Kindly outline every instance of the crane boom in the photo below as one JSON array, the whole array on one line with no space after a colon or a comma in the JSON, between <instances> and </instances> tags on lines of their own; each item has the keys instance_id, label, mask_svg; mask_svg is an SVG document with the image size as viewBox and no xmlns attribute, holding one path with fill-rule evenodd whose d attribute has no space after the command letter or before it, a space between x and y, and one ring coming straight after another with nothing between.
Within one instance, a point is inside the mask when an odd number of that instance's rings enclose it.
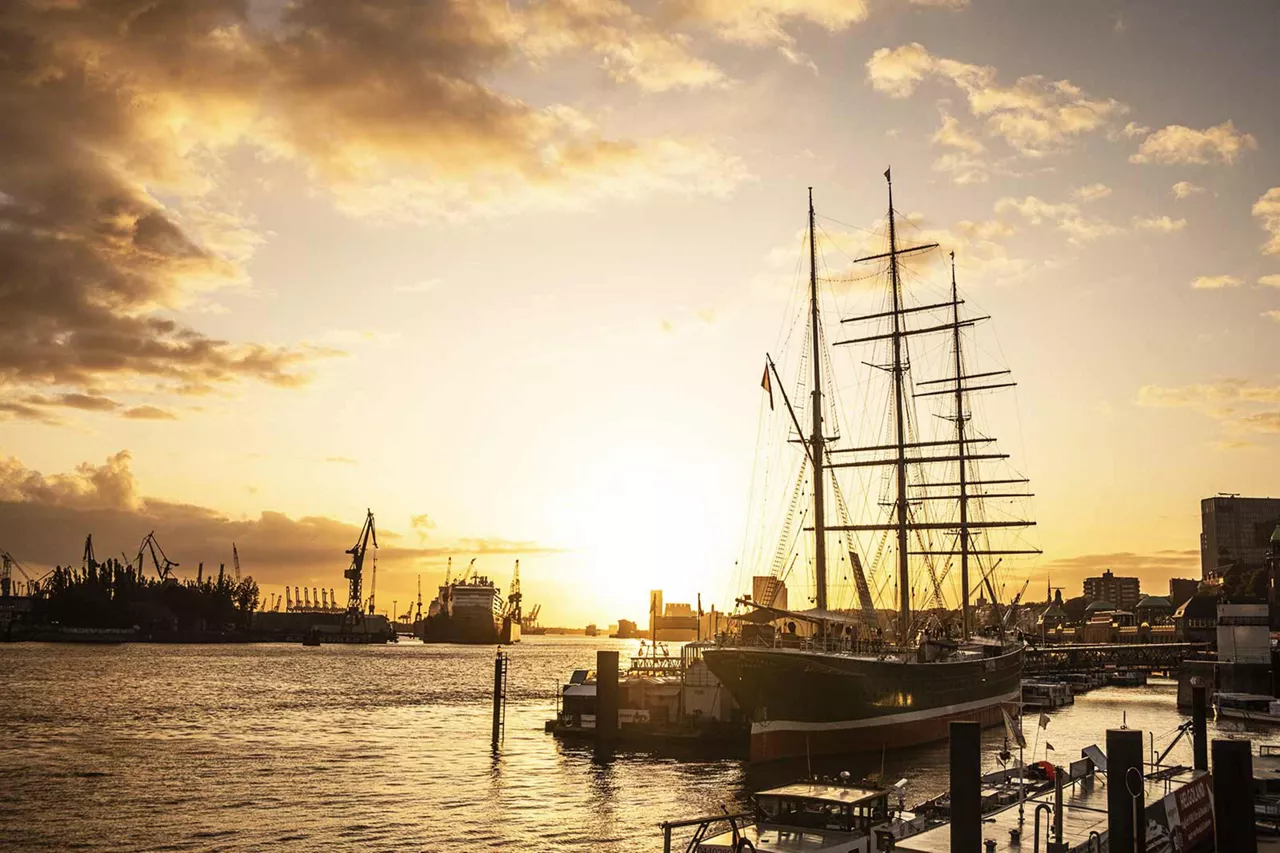
<instances>
[{"instance_id":1,"label":"crane boom","mask_svg":"<svg viewBox=\"0 0 1280 853\"><path fill-rule=\"evenodd\" d=\"M349 595L347 609L347 620L353 622L362 618L364 611L364 604L362 592L363 574L363 567L370 540L376 550L378 546L375 525L374 514L368 509L364 523L354 545L345 552L352 557L351 565L344 573L344 578L349 581ZM373 597L371 593L370 605Z\"/></svg>"}]
</instances>

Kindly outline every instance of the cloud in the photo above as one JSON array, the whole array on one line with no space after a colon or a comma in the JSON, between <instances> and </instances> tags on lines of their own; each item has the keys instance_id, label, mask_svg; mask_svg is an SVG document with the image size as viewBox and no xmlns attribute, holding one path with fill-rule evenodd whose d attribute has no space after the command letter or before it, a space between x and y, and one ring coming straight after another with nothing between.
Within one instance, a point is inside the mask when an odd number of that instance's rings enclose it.
<instances>
[{"instance_id":1,"label":"cloud","mask_svg":"<svg viewBox=\"0 0 1280 853\"><path fill-rule=\"evenodd\" d=\"M934 144L955 148L970 154L978 154L983 152L985 148L981 141L964 129L952 115L944 114L942 118L942 125L933 135L931 139Z\"/></svg>"},{"instance_id":2,"label":"cloud","mask_svg":"<svg viewBox=\"0 0 1280 853\"><path fill-rule=\"evenodd\" d=\"M221 75L234 82L238 69L207 37L225 17L226 3L210 3L180 11L153 6L125 12L124 8L7 4L0 18L0 82L8 131L0 137L0 182L6 197L0 208L0 267L5 270L0 309L6 320L0 335L0 381L11 388L61 386L81 390L99 381L145 377L169 384L197 382L227 386L245 379L286 386L302 383L316 354L303 347L234 343L210 337L157 312L182 308L204 290L239 283L243 275L235 260L213 250L219 235L198 217L186 228L175 208L159 200L157 189L176 199L206 193L209 175L193 151L217 136L212 128L197 129L183 123L173 82L182 72L192 88L184 108L219 113L220 98L208 87Z\"/></svg>"},{"instance_id":3,"label":"cloud","mask_svg":"<svg viewBox=\"0 0 1280 853\"><path fill-rule=\"evenodd\" d=\"M23 466L17 459L0 457L0 543L29 567L79 563L84 534L92 532L98 555L135 554L139 540L153 529L170 557L180 562L179 576L195 577L197 563L229 562L232 541L236 543L245 570L261 584L302 583L339 587L350 557L344 553L358 538L361 526L322 516L294 518L279 512L263 511L255 517L234 518L210 508L142 496L130 467L131 455L123 450L101 465L83 464L70 473L46 476ZM397 531L380 527L378 557L380 589L384 573L419 571L425 564L433 567L450 555L555 553L560 550L537 543L490 539L464 540L431 548L409 547Z\"/></svg>"},{"instance_id":4,"label":"cloud","mask_svg":"<svg viewBox=\"0 0 1280 853\"><path fill-rule=\"evenodd\" d=\"M542 0L525 5L519 17L525 29L519 41L519 48L532 58L541 60L571 50L592 52L600 58L603 70L615 81L633 83L648 91L658 92L681 88L690 89L720 86L727 82L724 73L716 65L690 55L688 36L664 31L652 20L638 13L621 0Z\"/></svg>"},{"instance_id":5,"label":"cloud","mask_svg":"<svg viewBox=\"0 0 1280 853\"><path fill-rule=\"evenodd\" d=\"M1021 200L1011 197L1003 197L996 202L995 212L1002 215L1006 213L1015 212L1027 219L1031 224L1040 225L1044 219L1057 219L1075 215L1079 213L1079 208L1073 203L1052 203L1044 201L1034 196L1027 196Z\"/></svg>"},{"instance_id":6,"label":"cloud","mask_svg":"<svg viewBox=\"0 0 1280 853\"><path fill-rule=\"evenodd\" d=\"M324 459L325 462L333 464L337 464L354 465L358 464L357 460L344 456L329 456Z\"/></svg>"},{"instance_id":7,"label":"cloud","mask_svg":"<svg viewBox=\"0 0 1280 853\"><path fill-rule=\"evenodd\" d=\"M1258 285L1274 287L1280 288L1280 274L1272 274L1263 276L1258 279Z\"/></svg>"},{"instance_id":8,"label":"cloud","mask_svg":"<svg viewBox=\"0 0 1280 853\"><path fill-rule=\"evenodd\" d=\"M143 405L130 408L125 411L123 416L128 419L145 420L176 420L177 416L169 410L151 405Z\"/></svg>"},{"instance_id":9,"label":"cloud","mask_svg":"<svg viewBox=\"0 0 1280 853\"><path fill-rule=\"evenodd\" d=\"M1259 220L1262 228L1269 233L1269 238L1262 248L1263 254L1274 255L1280 255L1280 187L1272 187L1252 206L1252 215Z\"/></svg>"},{"instance_id":10,"label":"cloud","mask_svg":"<svg viewBox=\"0 0 1280 853\"><path fill-rule=\"evenodd\" d=\"M428 539L430 535L429 531L435 529L436 525L434 521L426 514L412 515L409 523L417 535L419 542L423 542Z\"/></svg>"},{"instance_id":11,"label":"cloud","mask_svg":"<svg viewBox=\"0 0 1280 853\"><path fill-rule=\"evenodd\" d=\"M1011 85L998 84L997 69L934 56L920 43L911 43L893 49L883 48L876 50L866 64L868 80L876 90L897 98L909 97L927 77L936 77L957 86L966 94L970 112L976 117L984 119L988 133L1001 138L1025 156L1037 157L1066 148L1074 137L1103 128L1128 111L1128 107L1115 99L1095 99L1067 80L1052 81L1038 75L1020 77Z\"/></svg>"},{"instance_id":12,"label":"cloud","mask_svg":"<svg viewBox=\"0 0 1280 853\"><path fill-rule=\"evenodd\" d=\"M1098 217L1077 217L1066 217L1059 221L1057 227L1068 235L1068 242L1076 244L1090 242L1104 237L1118 235L1124 233L1124 229Z\"/></svg>"},{"instance_id":13,"label":"cloud","mask_svg":"<svg viewBox=\"0 0 1280 853\"><path fill-rule=\"evenodd\" d=\"M1064 590L1064 598L1074 597L1072 591L1080 588L1084 578L1098 575L1109 569L1119 576L1138 576L1144 587L1156 594L1166 588L1170 577L1200 577L1200 553L1198 549L1166 549L1147 553L1125 551L1099 554L1087 554L1055 559L1043 564L1055 584L1060 582L1070 590Z\"/></svg>"},{"instance_id":14,"label":"cloud","mask_svg":"<svg viewBox=\"0 0 1280 853\"><path fill-rule=\"evenodd\" d=\"M1175 183L1172 187L1172 192L1176 199L1180 200L1188 198L1195 194L1204 193L1204 188L1186 180Z\"/></svg>"},{"instance_id":15,"label":"cloud","mask_svg":"<svg viewBox=\"0 0 1280 853\"><path fill-rule=\"evenodd\" d=\"M1137 216L1133 218L1132 223L1134 227L1143 230L1171 233L1183 230L1186 226L1188 221L1184 218L1175 220L1166 215L1143 217Z\"/></svg>"},{"instance_id":16,"label":"cloud","mask_svg":"<svg viewBox=\"0 0 1280 853\"><path fill-rule=\"evenodd\" d=\"M1073 190L1071 194L1075 200L1084 203L1099 200L1107 197L1112 194L1112 189L1104 184L1100 183L1095 183L1090 185L1078 187Z\"/></svg>"},{"instance_id":17,"label":"cloud","mask_svg":"<svg viewBox=\"0 0 1280 853\"><path fill-rule=\"evenodd\" d=\"M533 104L499 91L491 81L513 65L575 51L599 57L610 76L652 90L710 85L720 78L715 67L690 56L683 36L664 33L621 3L546 0L513 9L499 0L338 3L298 0L266 22L252 19L243 0L145 3L6 3L0 13L0 78L7 132L0 137L0 263L7 284L0 292L0 382L9 387L73 393L145 382L171 394L190 387L227 388L248 381L293 388L308 381L316 361L336 352L304 343L242 342L213 338L174 316L212 308L211 291L248 285L245 263L264 238L227 193L228 158L234 151L293 162L346 212L387 217L463 216L540 207L576 207L607 198L639 199L654 193L727 193L748 177L742 161L698 137L613 138L591 117L563 104Z\"/></svg>"},{"instance_id":18,"label":"cloud","mask_svg":"<svg viewBox=\"0 0 1280 853\"><path fill-rule=\"evenodd\" d=\"M1227 165L1233 164L1241 153L1258 148L1256 140L1251 134L1238 132L1231 120L1202 131L1179 125L1171 125L1156 131L1143 140L1137 152L1129 157L1132 163L1177 164L1207 164L1215 161Z\"/></svg>"},{"instance_id":19,"label":"cloud","mask_svg":"<svg viewBox=\"0 0 1280 853\"><path fill-rule=\"evenodd\" d=\"M721 39L729 42L759 47L775 47L795 63L805 61L803 55L797 50L795 37L786 29L792 22L814 24L831 33L840 32L867 19L869 11L866 0L671 0L670 11L679 19L709 27ZM955 3L936 3L931 5L962 5Z\"/></svg>"},{"instance_id":20,"label":"cloud","mask_svg":"<svg viewBox=\"0 0 1280 853\"><path fill-rule=\"evenodd\" d=\"M1270 310L1262 312L1262 316L1268 317L1276 322L1280 322L1280 310Z\"/></svg>"},{"instance_id":21,"label":"cloud","mask_svg":"<svg viewBox=\"0 0 1280 853\"><path fill-rule=\"evenodd\" d=\"M1206 276L1199 276L1192 280L1191 287L1195 289L1221 289L1229 287L1236 287L1242 284L1242 280L1236 276L1225 274L1224 275Z\"/></svg>"},{"instance_id":22,"label":"cloud","mask_svg":"<svg viewBox=\"0 0 1280 853\"><path fill-rule=\"evenodd\" d=\"M1280 404L1280 385L1265 385L1242 379L1226 379L1213 383L1202 383L1179 387L1144 386L1139 391L1137 401L1141 406L1188 408L1220 421L1227 427L1237 431L1253 433L1280 433L1280 411L1270 407Z\"/></svg>"}]
</instances>

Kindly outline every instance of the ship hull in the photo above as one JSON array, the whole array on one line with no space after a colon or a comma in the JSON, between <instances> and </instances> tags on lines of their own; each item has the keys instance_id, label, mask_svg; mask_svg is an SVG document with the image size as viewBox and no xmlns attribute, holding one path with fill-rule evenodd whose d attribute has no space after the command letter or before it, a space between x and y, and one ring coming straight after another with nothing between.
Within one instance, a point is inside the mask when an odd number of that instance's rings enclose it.
<instances>
[{"instance_id":1,"label":"ship hull","mask_svg":"<svg viewBox=\"0 0 1280 853\"><path fill-rule=\"evenodd\" d=\"M951 721L975 721L987 726L1002 722L1001 705L1019 701L1022 648L983 658L923 663L890 661L844 654L747 647L709 649L702 654L707 665L752 719L751 760L764 761L818 754L845 754L911 746L946 739Z\"/></svg>"},{"instance_id":2,"label":"ship hull","mask_svg":"<svg viewBox=\"0 0 1280 853\"><path fill-rule=\"evenodd\" d=\"M509 645L520 641L520 625L508 619L495 619L487 614L454 616L437 615L423 619L420 638L427 643L476 644L483 645Z\"/></svg>"}]
</instances>

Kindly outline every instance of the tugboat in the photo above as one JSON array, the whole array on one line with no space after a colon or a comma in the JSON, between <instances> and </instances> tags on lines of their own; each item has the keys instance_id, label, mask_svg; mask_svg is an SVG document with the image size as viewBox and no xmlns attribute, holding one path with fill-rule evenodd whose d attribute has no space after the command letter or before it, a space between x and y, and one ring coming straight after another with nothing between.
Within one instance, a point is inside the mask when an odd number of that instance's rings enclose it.
<instances>
[{"instance_id":1,"label":"tugboat","mask_svg":"<svg viewBox=\"0 0 1280 853\"><path fill-rule=\"evenodd\" d=\"M967 720L999 725L1003 706L1017 707L1024 645L997 625L983 637L971 622L970 593L983 587L995 601L997 556L1039 554L1037 549L1002 547L986 538L999 530L1033 525L1017 517L1007 500L1031 496L1008 488L1027 479L983 469L989 462L1009 457L986 449L995 439L972 422L975 395L1008 386L1005 370L985 370L969 361L962 332L985 318L962 314L953 253L948 297L909 300L903 258L937 249L937 243L901 246L889 172L888 250L856 260L876 265L888 286L879 310L839 322L873 326L836 344L867 344L873 349L864 362L872 369L862 388L887 379L888 403L866 405L869 442L850 446L840 444L843 424L824 365L831 365L821 318L815 215L810 189L808 216L809 281L805 339L797 383L787 384L768 355L762 384L773 410L775 390L782 394L777 435L801 451L782 534L769 574L778 579L803 552L813 555L814 610L790 611L745 598L737 602L752 609L736 619L739 627L716 648L706 650L703 659L752 719L751 758L762 760L896 748L945 739L950 721ZM942 335L947 372L938 378L916 380L908 343L929 334ZM838 568L857 595L859 610L836 610L828 597L828 538L837 538ZM834 471L887 470L863 486L865 523L856 523ZM873 589L896 587L896 618L882 621ZM960 624L948 624L943 581L959 584ZM947 427L924 433L937 420L916 414L916 399L944 401L938 416ZM858 545L859 534L872 536L868 547ZM861 554L875 554L866 571ZM794 405L786 389L797 388Z\"/></svg>"},{"instance_id":2,"label":"tugboat","mask_svg":"<svg viewBox=\"0 0 1280 853\"><path fill-rule=\"evenodd\" d=\"M474 558L460 578L451 581L451 557L444 585L440 586L437 598L431 603L427 616L419 623L423 642L489 645L509 645L520 641L521 597L519 583L519 563L517 559L510 594L504 600L498 587L487 577L473 574Z\"/></svg>"}]
</instances>

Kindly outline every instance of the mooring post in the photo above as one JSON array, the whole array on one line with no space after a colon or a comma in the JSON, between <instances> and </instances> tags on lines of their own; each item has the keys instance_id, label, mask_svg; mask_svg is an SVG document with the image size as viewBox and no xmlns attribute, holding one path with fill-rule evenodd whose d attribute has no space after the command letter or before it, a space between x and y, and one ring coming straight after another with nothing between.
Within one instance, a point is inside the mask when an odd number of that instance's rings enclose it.
<instances>
[{"instance_id":1,"label":"mooring post","mask_svg":"<svg viewBox=\"0 0 1280 853\"><path fill-rule=\"evenodd\" d=\"M1142 853L1145 847L1136 847L1135 830L1144 829L1145 781L1143 773L1143 736L1141 730L1109 729L1106 734L1109 841L1109 853ZM1135 822L1135 813L1141 817ZM1140 792L1138 796L1134 797L1134 791Z\"/></svg>"},{"instance_id":2,"label":"mooring post","mask_svg":"<svg viewBox=\"0 0 1280 853\"><path fill-rule=\"evenodd\" d=\"M1196 678L1192 679L1192 697L1193 719L1192 732L1194 769L1205 771L1209 770L1208 757L1208 750L1206 722L1207 718L1207 688Z\"/></svg>"},{"instance_id":3,"label":"mooring post","mask_svg":"<svg viewBox=\"0 0 1280 853\"><path fill-rule=\"evenodd\" d=\"M981 727L979 722L953 721L950 725L950 793L951 803L950 848L953 853L981 853L982 841L981 812Z\"/></svg>"},{"instance_id":4,"label":"mooring post","mask_svg":"<svg viewBox=\"0 0 1280 853\"><path fill-rule=\"evenodd\" d=\"M494 664L494 676L492 722L492 749L497 750L501 741L502 729L502 712L505 699L505 679L506 657L500 649L496 653Z\"/></svg>"},{"instance_id":5,"label":"mooring post","mask_svg":"<svg viewBox=\"0 0 1280 853\"><path fill-rule=\"evenodd\" d=\"M619 655L618 651L598 650L596 670L596 724L595 729L597 741L611 741L616 739L618 731L619 687L618 677L619 669Z\"/></svg>"},{"instance_id":6,"label":"mooring post","mask_svg":"<svg viewBox=\"0 0 1280 853\"><path fill-rule=\"evenodd\" d=\"M1215 850L1236 853L1257 853L1258 847L1256 834L1251 742L1246 740L1215 740L1212 744L1212 777L1214 808Z\"/></svg>"}]
</instances>

